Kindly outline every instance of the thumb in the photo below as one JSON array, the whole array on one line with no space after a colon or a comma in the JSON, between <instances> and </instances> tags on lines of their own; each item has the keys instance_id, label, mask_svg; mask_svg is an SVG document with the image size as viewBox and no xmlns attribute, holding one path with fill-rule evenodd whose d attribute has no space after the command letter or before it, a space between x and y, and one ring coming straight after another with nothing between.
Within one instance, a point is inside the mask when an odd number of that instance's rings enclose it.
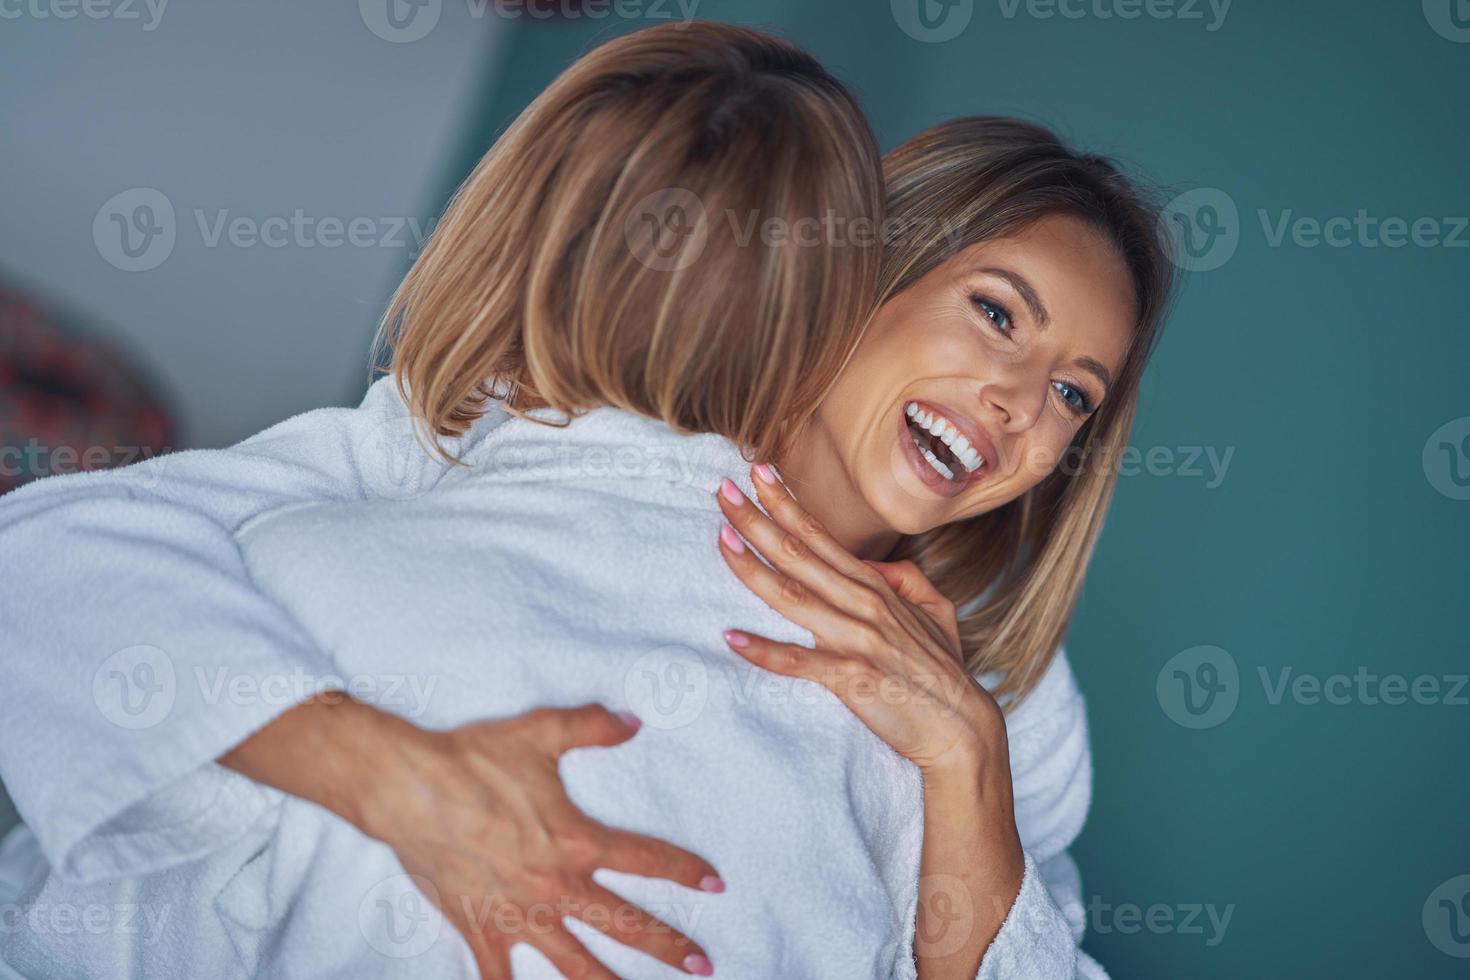
<instances>
[{"instance_id":1,"label":"thumb","mask_svg":"<svg viewBox=\"0 0 1470 980\"><path fill-rule=\"evenodd\" d=\"M637 717L628 712L614 712L602 705L594 703L572 708L538 709L546 712L551 730L549 748L558 755L579 747L606 747L620 744L632 738L642 724Z\"/></svg>"}]
</instances>

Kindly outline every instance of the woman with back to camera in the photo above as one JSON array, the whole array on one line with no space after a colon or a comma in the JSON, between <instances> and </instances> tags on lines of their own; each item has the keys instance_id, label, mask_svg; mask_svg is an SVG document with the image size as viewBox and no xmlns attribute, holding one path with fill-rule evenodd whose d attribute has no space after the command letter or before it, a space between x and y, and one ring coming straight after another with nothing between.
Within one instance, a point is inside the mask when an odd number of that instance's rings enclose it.
<instances>
[{"instance_id":1,"label":"woman with back to camera","mask_svg":"<svg viewBox=\"0 0 1470 980\"><path fill-rule=\"evenodd\" d=\"M1075 940L1045 892L1051 884L1064 908L1076 902L1077 885L1063 850L1081 825L1089 776L1081 707L1058 645L1112 485L1111 474L1089 466L1056 468L1070 449L1121 446L1168 285L1149 210L1103 161L1071 154L1040 129L1000 120L971 120L936 128L896 150L888 160L890 215L906 228L934 230L895 242L886 260L882 304L863 341L810 420L782 419L795 432L774 460L813 520L804 520L777 484L755 479L774 524L722 484L725 516L775 565L769 572L727 531L721 548L739 577L814 637L816 654L771 647L748 630L729 636L731 647L765 667L812 675L830 686L877 735L924 772L923 882L962 890L977 909L964 943L919 944L921 974L1063 975L1074 970ZM438 830L496 885L523 872L512 815L539 811L525 782L502 782L484 761L512 728L482 725L483 740L405 729L403 720L357 703L316 703L280 714L225 760L238 770L368 822L409 866ZM8 516L3 533L18 545L101 519L87 504L107 483L26 495L30 511ZM230 580L230 602L249 603L250 639L283 634L289 617ZM311 446L349 455L348 469L382 464L339 431ZM916 684L927 697L872 698L864 694L878 678ZM136 819L104 846L115 856L147 839L148 821ZM914 567L864 565L852 558L915 557L948 599L934 595ZM409 386L415 415L438 422L433 387ZM681 880L696 884L710 869L691 856L669 854ZM951 655L957 649L1008 706L1006 717ZM78 636L40 636L34 625L23 636L36 649L66 649ZM483 803L480 828L447 822L469 798ZM528 363L527 388L559 410L557 394ZM85 544L116 577L116 542ZM421 763L448 757L457 764L373 768L397 753ZM70 804L42 797L28 802L17 784L28 817ZM556 741L545 713L516 733ZM222 618L218 593L199 597L200 613ZM984 595L978 610L957 623L949 603L967 604ZM609 741L610 720L592 714L598 740ZM334 495L318 485L303 488L296 500ZM147 579L111 589L111 596L134 595ZM446 817L444 827L424 826L435 813ZM322 774L313 758L335 760Z\"/></svg>"}]
</instances>

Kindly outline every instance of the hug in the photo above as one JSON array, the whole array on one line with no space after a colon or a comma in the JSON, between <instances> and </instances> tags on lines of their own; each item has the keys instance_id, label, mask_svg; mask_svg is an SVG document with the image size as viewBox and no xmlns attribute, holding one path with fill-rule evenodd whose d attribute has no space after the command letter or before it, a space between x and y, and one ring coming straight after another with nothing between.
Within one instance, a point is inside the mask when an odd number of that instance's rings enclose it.
<instances>
[{"instance_id":1,"label":"hug","mask_svg":"<svg viewBox=\"0 0 1470 980\"><path fill-rule=\"evenodd\" d=\"M925 130L883 157L848 90L800 48L753 30L699 23L641 31L606 43L570 66L512 125L463 184L386 310L380 341L391 362L357 408L313 410L224 450L177 453L116 471L44 480L0 500L0 548L27 558L4 568L0 708L18 734L0 742L0 772L26 822L0 849L21 905L133 903L165 914L152 937L22 931L0 935L0 959L22 977L430 977L1047 978L1104 976L1081 950L1080 879L1066 850L1083 825L1092 787L1086 716L1062 643L1114 486L1112 467L1057 464L1123 448L1174 281L1150 197L1106 159L1072 150L1041 126L1001 117L962 118ZM297 699L225 696L201 678L305 676L345 680ZM876 226L876 239L741 234L747 214L783 228Z\"/></svg>"}]
</instances>

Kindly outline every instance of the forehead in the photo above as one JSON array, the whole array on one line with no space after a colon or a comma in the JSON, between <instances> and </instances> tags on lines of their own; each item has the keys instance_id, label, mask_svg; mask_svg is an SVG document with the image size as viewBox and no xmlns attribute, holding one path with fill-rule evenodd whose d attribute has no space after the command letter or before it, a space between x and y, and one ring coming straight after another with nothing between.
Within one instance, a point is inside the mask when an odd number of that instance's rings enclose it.
<instances>
[{"instance_id":1,"label":"forehead","mask_svg":"<svg viewBox=\"0 0 1470 980\"><path fill-rule=\"evenodd\" d=\"M1016 233L970 246L950 260L960 274L996 266L1022 276L1032 285L1052 318L1047 332L1054 331L1114 368L1120 364L1133 330L1137 312L1131 273L1109 237L1078 218L1059 215L1045 217Z\"/></svg>"}]
</instances>

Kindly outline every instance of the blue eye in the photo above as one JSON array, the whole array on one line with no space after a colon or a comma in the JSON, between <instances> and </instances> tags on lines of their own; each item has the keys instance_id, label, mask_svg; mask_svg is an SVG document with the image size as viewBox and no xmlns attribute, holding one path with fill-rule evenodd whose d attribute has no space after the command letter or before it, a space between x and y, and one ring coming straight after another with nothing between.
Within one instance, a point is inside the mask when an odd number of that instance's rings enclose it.
<instances>
[{"instance_id":1,"label":"blue eye","mask_svg":"<svg viewBox=\"0 0 1470 980\"><path fill-rule=\"evenodd\" d=\"M1096 408L1083 390L1066 382L1054 382L1054 386L1074 412L1080 415L1090 414Z\"/></svg>"},{"instance_id":2,"label":"blue eye","mask_svg":"<svg viewBox=\"0 0 1470 980\"><path fill-rule=\"evenodd\" d=\"M1012 319L1005 307L979 294L971 296L971 301L987 318L991 320L1002 334L1009 335L1012 328Z\"/></svg>"}]
</instances>

